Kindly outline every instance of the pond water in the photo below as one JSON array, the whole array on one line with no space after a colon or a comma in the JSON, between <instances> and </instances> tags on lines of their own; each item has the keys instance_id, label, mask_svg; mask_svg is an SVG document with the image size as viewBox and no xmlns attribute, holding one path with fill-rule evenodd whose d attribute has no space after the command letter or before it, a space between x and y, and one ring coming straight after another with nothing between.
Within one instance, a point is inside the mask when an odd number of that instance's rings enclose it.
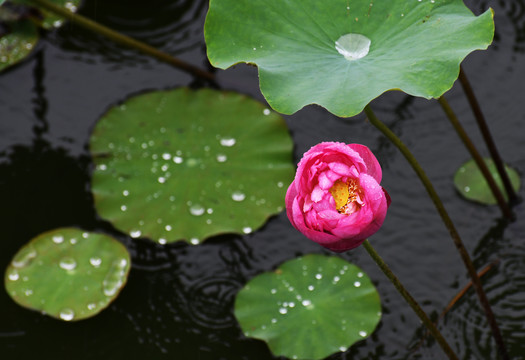
<instances>
[{"instance_id":1,"label":"pond water","mask_svg":"<svg viewBox=\"0 0 525 360\"><path fill-rule=\"evenodd\" d=\"M301 254L330 253L293 230L284 212L270 219L264 227L246 235L222 235L195 247L181 242L164 246L124 236L96 215L90 190L92 164L87 146L95 122L111 106L133 95L151 89L207 86L202 80L67 23L59 30L45 34L31 58L0 75L0 221L3 239L0 243L0 269L5 269L16 251L31 238L53 228L71 226L113 234L127 246L132 255L132 269L126 286L115 302L95 318L73 323L61 322L17 306L4 291L0 291L0 352L5 359L31 359L37 356L54 358L101 359L177 358L206 360L275 359L263 342L244 337L233 315L233 297L249 279ZM417 99L391 91L371 103L378 116L407 143L429 175L442 198L478 268L498 259L498 265L482 278L513 359L525 359L525 205L514 207L518 219L511 224L503 219L497 207L486 207L464 201L453 187L452 178L457 168L470 158L436 101ZM360 142L372 148L383 167L383 185L389 192L393 201L382 229L369 240L423 307L435 319L469 280L448 234L425 191L400 153L361 115L343 120L316 106L311 106L285 118L295 143L294 162L313 145L322 141ZM494 43L487 51L470 54L464 64L505 161L523 174L525 170L525 109L523 102L525 71L525 3L521 0L470 1L465 2L477 15L491 7L495 10L496 34ZM207 61L202 29L207 8L206 0L103 1L86 0L80 12L110 27L216 73L220 88L238 91L262 101L256 69L242 64L225 71L212 70ZM362 248L338 255L363 268L376 284L382 300L383 318L373 335L344 352L332 355L328 359L443 359L441 348L425 336L420 322L365 252ZM438 325L462 359L496 359L495 347L475 293L469 291ZM477 144L486 153L469 107L458 84L446 96Z\"/></svg>"}]
</instances>

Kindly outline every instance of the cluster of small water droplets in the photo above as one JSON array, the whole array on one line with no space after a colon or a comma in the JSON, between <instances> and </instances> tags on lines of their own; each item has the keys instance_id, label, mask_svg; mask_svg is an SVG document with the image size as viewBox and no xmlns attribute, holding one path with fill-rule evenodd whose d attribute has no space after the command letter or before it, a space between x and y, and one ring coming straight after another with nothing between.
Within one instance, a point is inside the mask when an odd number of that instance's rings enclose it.
<instances>
[{"instance_id":1,"label":"cluster of small water droplets","mask_svg":"<svg viewBox=\"0 0 525 360\"><path fill-rule=\"evenodd\" d=\"M103 291L106 296L111 296L115 295L122 285L126 274L126 269L128 265L128 262L125 258L118 260L114 261L111 266L103 281Z\"/></svg>"}]
</instances>

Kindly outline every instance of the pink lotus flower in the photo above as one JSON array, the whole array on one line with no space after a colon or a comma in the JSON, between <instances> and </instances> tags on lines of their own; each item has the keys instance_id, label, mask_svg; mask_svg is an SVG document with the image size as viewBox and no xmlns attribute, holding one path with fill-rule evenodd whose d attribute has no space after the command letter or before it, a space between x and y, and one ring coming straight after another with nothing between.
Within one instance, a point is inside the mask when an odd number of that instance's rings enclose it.
<instances>
[{"instance_id":1,"label":"pink lotus flower","mask_svg":"<svg viewBox=\"0 0 525 360\"><path fill-rule=\"evenodd\" d=\"M356 144L348 144L332 142L324 142L314 146L304 154L298 166L295 178L289 187L285 199L288 218L294 227L310 239L331 250L340 252L355 248L380 228L385 218L387 209L390 204L390 197L379 184L382 177L382 170L376 158L367 146Z\"/></svg>"}]
</instances>

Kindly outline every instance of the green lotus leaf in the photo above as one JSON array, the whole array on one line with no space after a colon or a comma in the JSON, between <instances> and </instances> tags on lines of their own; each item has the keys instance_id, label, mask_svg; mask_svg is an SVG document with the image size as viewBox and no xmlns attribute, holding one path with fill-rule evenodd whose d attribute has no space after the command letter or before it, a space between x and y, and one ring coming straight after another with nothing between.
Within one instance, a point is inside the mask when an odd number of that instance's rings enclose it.
<instances>
[{"instance_id":1,"label":"green lotus leaf","mask_svg":"<svg viewBox=\"0 0 525 360\"><path fill-rule=\"evenodd\" d=\"M212 65L225 69L238 62L254 63L258 66L261 90L268 102L275 110L285 114L292 114L308 104L319 104L338 116L348 117L359 113L373 99L388 90L401 90L411 95L429 98L439 97L452 86L458 75L460 62L473 50L487 48L492 41L494 31L493 12L489 10L477 17L459 0L397 0L382 1L360 0L269 0L263 1L241 0L211 0L205 24L205 34L208 56Z\"/></svg>"},{"instance_id":2,"label":"green lotus leaf","mask_svg":"<svg viewBox=\"0 0 525 360\"><path fill-rule=\"evenodd\" d=\"M43 16L42 25L43 29L50 29L60 27L64 22L64 18L56 14L45 9L40 8L34 1L28 0L10 0L11 2L28 6L38 7ZM72 12L76 12L82 0L50 0L48 1L54 4L66 8Z\"/></svg>"},{"instance_id":3,"label":"green lotus leaf","mask_svg":"<svg viewBox=\"0 0 525 360\"><path fill-rule=\"evenodd\" d=\"M1 71L19 62L29 55L39 39L37 27L30 21L26 19L4 21L12 16L12 13L4 7L0 7L0 26L2 26L6 29L5 33L0 32L0 71Z\"/></svg>"},{"instance_id":4,"label":"green lotus leaf","mask_svg":"<svg viewBox=\"0 0 525 360\"><path fill-rule=\"evenodd\" d=\"M249 281L236 297L235 306L235 315L245 335L266 341L274 355L297 359L322 359L335 352L344 351L353 344L365 338L374 331L381 317L381 307L379 295L368 276L359 268L338 257L319 255L314 254L294 259L284 263L274 271L261 274Z\"/></svg>"},{"instance_id":5,"label":"green lotus leaf","mask_svg":"<svg viewBox=\"0 0 525 360\"><path fill-rule=\"evenodd\" d=\"M471 159L460 167L454 176L454 183L456 188L462 196L469 200L489 205L498 204L484 177L474 160ZM508 200L508 198L501 179L494 163L491 158L485 158L484 160L496 183L500 189L506 200ZM515 191L519 191L521 182L519 174L513 169L506 165L505 166L506 172Z\"/></svg>"},{"instance_id":6,"label":"green lotus leaf","mask_svg":"<svg viewBox=\"0 0 525 360\"><path fill-rule=\"evenodd\" d=\"M76 228L61 228L37 236L19 250L7 268L5 275L5 288L13 300L23 307L39 311L52 317L66 321L76 321L94 316L105 308L115 299L126 282L130 266L130 257L125 247L114 239L102 234L86 232Z\"/></svg>"},{"instance_id":7,"label":"green lotus leaf","mask_svg":"<svg viewBox=\"0 0 525 360\"><path fill-rule=\"evenodd\" d=\"M134 237L146 237L161 243L171 242L183 239L195 244L212 235L229 232L248 233L262 225L268 217L282 210L286 188L293 178L292 150L293 146L284 120L262 104L240 94L220 92L208 89L199 90L179 89L170 91L156 91L134 97L111 109L100 119L93 132L90 145L96 167L93 174L92 188L98 213L112 222L114 226Z\"/></svg>"}]
</instances>

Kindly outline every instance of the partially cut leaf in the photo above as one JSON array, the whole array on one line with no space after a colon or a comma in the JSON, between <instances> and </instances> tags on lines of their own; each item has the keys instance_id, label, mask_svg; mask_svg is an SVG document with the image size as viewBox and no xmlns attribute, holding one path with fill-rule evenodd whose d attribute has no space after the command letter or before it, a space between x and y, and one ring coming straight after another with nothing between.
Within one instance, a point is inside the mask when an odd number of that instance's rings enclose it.
<instances>
[{"instance_id":1,"label":"partially cut leaf","mask_svg":"<svg viewBox=\"0 0 525 360\"><path fill-rule=\"evenodd\" d=\"M21 61L32 51L39 39L37 27L29 20L25 19L21 20L5 22L5 23L0 22L0 25L6 29L5 33L0 33L0 71ZM2 7L0 7L0 18L2 14L8 12Z\"/></svg>"},{"instance_id":2,"label":"partially cut leaf","mask_svg":"<svg viewBox=\"0 0 525 360\"><path fill-rule=\"evenodd\" d=\"M235 314L245 335L266 341L273 354L294 359L322 359L335 352L344 351L354 343L364 339L374 331L381 317L381 307L379 295L368 276L356 266L340 258L320 255L308 255L286 262L274 271L261 274L254 278L238 293L235 304Z\"/></svg>"},{"instance_id":3,"label":"partially cut leaf","mask_svg":"<svg viewBox=\"0 0 525 360\"><path fill-rule=\"evenodd\" d=\"M329 1L309 0L271 0L263 1L241 0L211 0L205 26L205 36L209 60L214 66L225 69L240 61L258 65L261 91L270 105L280 113L291 114L309 104L319 104L336 115L348 117L357 114L373 99L388 90L399 89L411 95L432 98L439 97L452 86L459 73L459 65L466 55L477 49L485 49L492 41L494 31L493 14L490 10L477 17L459 0L395 0L381 1L359 0L333 0Z\"/></svg>"},{"instance_id":4,"label":"partially cut leaf","mask_svg":"<svg viewBox=\"0 0 525 360\"><path fill-rule=\"evenodd\" d=\"M13 300L22 306L65 321L75 321L94 316L105 308L116 298L126 282L130 267L130 257L125 247L113 238L102 234L86 232L76 228L62 228L41 234L22 247L13 258L5 273L5 288Z\"/></svg>"},{"instance_id":5,"label":"partially cut leaf","mask_svg":"<svg viewBox=\"0 0 525 360\"><path fill-rule=\"evenodd\" d=\"M454 177L454 183L456 188L462 196L469 200L478 202L484 204L491 205L498 204L490 189L485 178L481 172L473 159L471 159L460 167L457 171ZM508 198L502 182L496 167L491 158L485 158L484 160L495 181L507 201ZM521 181L518 173L513 169L506 165L505 168L515 192L519 191Z\"/></svg>"},{"instance_id":6,"label":"partially cut leaf","mask_svg":"<svg viewBox=\"0 0 525 360\"><path fill-rule=\"evenodd\" d=\"M35 4L35 2L30 0L11 0L11 2L21 4L38 8L43 15L42 26L45 29L50 29L60 27L64 23L65 19L62 17L52 12L42 8ZM82 0L47 0L52 4L60 6L72 12L76 12Z\"/></svg>"},{"instance_id":7,"label":"partially cut leaf","mask_svg":"<svg viewBox=\"0 0 525 360\"><path fill-rule=\"evenodd\" d=\"M268 217L283 210L286 187L293 178L292 150L293 145L284 120L262 104L242 95L205 89L201 90L178 89L171 91L156 91L134 97L108 111L95 126L90 145L96 167L93 174L92 186L96 207L100 215L109 220L119 229L135 237L146 237L161 243L170 242L183 239L195 244L210 236L227 232L248 233L262 225Z\"/></svg>"}]
</instances>

